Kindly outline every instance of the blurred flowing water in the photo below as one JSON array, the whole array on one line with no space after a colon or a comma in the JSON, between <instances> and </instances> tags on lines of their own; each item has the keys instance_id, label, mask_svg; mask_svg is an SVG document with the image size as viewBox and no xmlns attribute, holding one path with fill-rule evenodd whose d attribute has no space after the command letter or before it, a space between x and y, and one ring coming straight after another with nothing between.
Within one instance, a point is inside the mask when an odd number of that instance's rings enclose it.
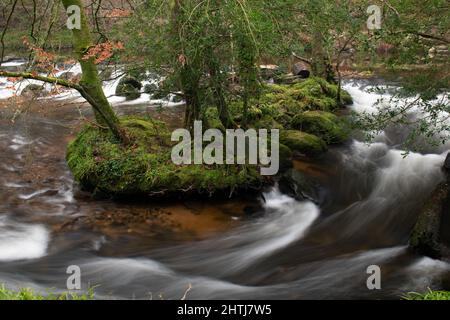
<instances>
[{"instance_id":1,"label":"blurred flowing water","mask_svg":"<svg viewBox=\"0 0 450 320\"><path fill-rule=\"evenodd\" d=\"M450 147L446 145L404 157L402 150L397 150L399 133L408 129L398 127L382 132L370 145L355 139L342 146L332 149L325 157L309 165L319 172L326 173L311 178L319 179L325 196L320 206L308 201L298 201L282 193L274 187L252 201L258 212L250 217L214 202L208 204L195 202L178 204L194 211L203 208L209 218L212 232L205 235L177 236L177 232L154 230L147 236L133 234L125 235L83 228L65 230L58 227L68 219L97 214L113 214L117 211L126 212L161 206L155 203L126 204L94 200L78 195L64 159L65 146L73 134L70 125L76 122L76 111L55 120L33 114L21 117L13 126L3 118L0 132L0 282L11 288L30 287L40 290L66 291L67 266L76 265L81 267L83 290L94 285L97 298L180 299L190 285L188 299L397 299L405 292L426 290L430 285L449 288L450 267L448 263L415 255L407 250L408 238L422 203L443 178L440 168ZM353 110L357 112L368 111L381 95L365 91L369 84L362 81L348 81L345 86L354 98ZM366 268L371 265L379 265L382 271L381 290L368 291ZM139 106L121 106L121 112L135 111ZM201 216L189 223L194 226L205 219ZM213 216L208 214L217 209Z\"/></svg>"}]
</instances>

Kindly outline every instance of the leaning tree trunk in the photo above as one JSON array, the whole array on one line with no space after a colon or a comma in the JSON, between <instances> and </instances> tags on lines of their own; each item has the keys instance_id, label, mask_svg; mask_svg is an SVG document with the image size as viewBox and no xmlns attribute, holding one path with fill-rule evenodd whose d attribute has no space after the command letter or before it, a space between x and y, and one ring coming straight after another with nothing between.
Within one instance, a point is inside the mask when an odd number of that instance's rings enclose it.
<instances>
[{"instance_id":1,"label":"leaning tree trunk","mask_svg":"<svg viewBox=\"0 0 450 320\"><path fill-rule=\"evenodd\" d=\"M83 97L92 105L95 113L96 120L100 125L105 125L109 128L116 138L123 142L127 140L124 132L120 127L120 123L118 118L114 112L103 91L102 83L99 77L97 68L93 57L86 59L85 55L93 44L90 33L90 29L85 14L84 14L82 1L78 0L61 0L66 10L72 5L80 7L81 21L81 28L72 30L74 50L77 59L81 66L82 72L82 76L79 84L82 90L80 92Z\"/></svg>"}]
</instances>

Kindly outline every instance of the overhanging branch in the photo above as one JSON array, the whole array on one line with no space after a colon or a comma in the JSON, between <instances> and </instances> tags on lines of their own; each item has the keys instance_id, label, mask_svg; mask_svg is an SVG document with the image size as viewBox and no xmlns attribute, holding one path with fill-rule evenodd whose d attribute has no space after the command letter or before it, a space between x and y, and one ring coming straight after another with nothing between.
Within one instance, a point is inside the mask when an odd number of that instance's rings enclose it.
<instances>
[{"instance_id":1,"label":"overhanging branch","mask_svg":"<svg viewBox=\"0 0 450 320\"><path fill-rule=\"evenodd\" d=\"M83 90L81 86L79 84L62 79L54 77L52 77L42 76L34 73L24 72L14 72L0 71L0 77L4 77L19 78L36 80L44 82L63 86L69 88L74 89L80 92Z\"/></svg>"}]
</instances>

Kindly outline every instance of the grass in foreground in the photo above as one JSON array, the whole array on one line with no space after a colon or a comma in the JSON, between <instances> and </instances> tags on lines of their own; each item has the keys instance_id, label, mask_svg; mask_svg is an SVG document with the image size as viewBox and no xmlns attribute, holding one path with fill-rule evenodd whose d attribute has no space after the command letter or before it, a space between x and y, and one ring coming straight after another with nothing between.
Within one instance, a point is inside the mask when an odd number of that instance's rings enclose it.
<instances>
[{"instance_id":1,"label":"grass in foreground","mask_svg":"<svg viewBox=\"0 0 450 320\"><path fill-rule=\"evenodd\" d=\"M448 291L434 291L430 289L425 293L421 293L411 292L405 295L404 298L406 300L450 300L450 292Z\"/></svg>"},{"instance_id":2,"label":"grass in foreground","mask_svg":"<svg viewBox=\"0 0 450 320\"><path fill-rule=\"evenodd\" d=\"M50 293L47 295L43 295L35 292L29 288L24 288L19 291L14 291L7 289L4 285L0 285L0 300L94 300L94 294L93 289L89 289L87 293L81 294L77 294L69 292L65 292L60 294L56 294Z\"/></svg>"}]
</instances>

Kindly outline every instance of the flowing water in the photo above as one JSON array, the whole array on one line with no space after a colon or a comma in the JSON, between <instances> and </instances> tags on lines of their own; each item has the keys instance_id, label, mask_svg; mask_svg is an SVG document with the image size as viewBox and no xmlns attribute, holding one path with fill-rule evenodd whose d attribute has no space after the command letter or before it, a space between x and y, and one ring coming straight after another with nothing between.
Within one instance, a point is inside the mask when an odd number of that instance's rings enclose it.
<instances>
[{"instance_id":1,"label":"flowing water","mask_svg":"<svg viewBox=\"0 0 450 320\"><path fill-rule=\"evenodd\" d=\"M354 299L399 298L404 292L425 290L432 285L449 289L450 264L415 255L407 250L408 238L422 203L443 178L441 167L450 146L431 149L426 154L412 153L406 158L397 146L405 128L391 128L380 135L370 145L355 139L340 147L334 148L323 158L314 163L297 162L295 167L305 169L308 175L320 183L323 200L318 204L307 201L301 202L281 193L276 186L257 198L228 201L212 200L208 202L191 201L172 203L118 203L95 200L77 190L64 159L65 144L72 138L78 122L77 111L61 110L56 117L47 117L32 113L22 116L12 125L4 115L0 129L0 282L11 288L30 287L42 291L66 291L67 266L74 265L80 266L83 290L94 285L97 298L180 299L189 287L187 298L222 299ZM355 101L351 108L358 112L370 109L380 96L365 91L365 82L356 81L345 84ZM367 290L367 267L377 265L382 269L381 290ZM121 105L120 111L147 112L150 107ZM127 220L130 215L136 219Z\"/></svg>"}]
</instances>

